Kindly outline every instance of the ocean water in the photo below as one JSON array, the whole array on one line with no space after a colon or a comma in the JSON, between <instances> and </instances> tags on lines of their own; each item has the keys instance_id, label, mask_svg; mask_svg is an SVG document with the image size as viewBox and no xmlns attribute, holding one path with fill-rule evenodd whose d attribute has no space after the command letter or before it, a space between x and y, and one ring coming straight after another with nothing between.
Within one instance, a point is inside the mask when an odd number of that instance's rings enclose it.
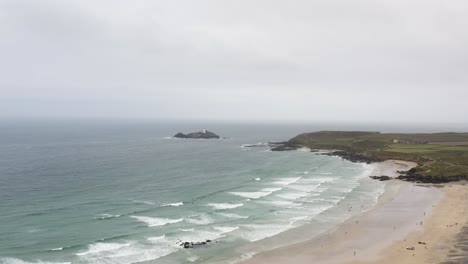
<instances>
[{"instance_id":1,"label":"ocean water","mask_svg":"<svg viewBox=\"0 0 468 264\"><path fill-rule=\"evenodd\" d=\"M266 147L245 147L249 144L288 139L301 132L319 129L307 126L232 124L185 124L141 122L54 121L32 122L9 122L0 123L0 263L232 263L249 257L257 251L283 245L271 239L276 235L307 226L307 231L296 239L306 239L325 231L354 215L371 207L383 189L383 183L367 179L373 165L353 163L337 158L304 151L272 152ZM191 140L170 138L174 133L196 131L205 128L229 138L218 140ZM186 250L180 246L181 241L200 242L212 239L208 245Z\"/></svg>"}]
</instances>

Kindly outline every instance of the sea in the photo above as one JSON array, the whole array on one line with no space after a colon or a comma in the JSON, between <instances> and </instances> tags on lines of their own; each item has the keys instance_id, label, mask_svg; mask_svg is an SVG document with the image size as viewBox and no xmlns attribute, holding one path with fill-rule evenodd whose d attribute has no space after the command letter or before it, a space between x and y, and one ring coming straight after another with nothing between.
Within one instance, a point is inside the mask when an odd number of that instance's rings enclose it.
<instances>
[{"instance_id":1,"label":"sea","mask_svg":"<svg viewBox=\"0 0 468 264\"><path fill-rule=\"evenodd\" d=\"M264 143L286 140L302 132L341 128L311 124L231 124L223 123L102 120L9 120L0 122L0 263L9 264L103 263L238 263L261 251L312 238L329 230L354 215L371 208L383 191L384 183L368 179L374 165L350 162L340 158L304 150L273 152ZM221 135L223 139L211 140L175 139L171 136L178 132L198 131L207 129ZM206 243L192 248L181 247L183 242ZM288 233L292 234L289 239L274 239Z\"/></svg>"}]
</instances>

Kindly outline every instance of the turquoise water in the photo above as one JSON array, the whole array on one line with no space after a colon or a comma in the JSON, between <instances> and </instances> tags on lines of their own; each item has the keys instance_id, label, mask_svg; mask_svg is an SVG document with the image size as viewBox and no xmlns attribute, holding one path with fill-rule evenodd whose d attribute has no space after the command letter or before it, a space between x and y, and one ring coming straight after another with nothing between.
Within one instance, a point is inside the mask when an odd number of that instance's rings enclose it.
<instances>
[{"instance_id":1,"label":"turquoise water","mask_svg":"<svg viewBox=\"0 0 468 264\"><path fill-rule=\"evenodd\" d=\"M318 233L346 219L357 212L337 209L339 204L365 204L367 209L374 203L383 185L379 182L366 180L372 168L368 165L350 163L339 158L319 155L304 151L272 152L265 147L249 148L242 145L273 140L285 140L303 131L315 129L306 127L203 124L165 124L137 122L103 122L9 122L0 124L0 263L203 263L218 262L227 263L252 253L253 246L245 253L246 245L251 245L292 228L312 223ZM180 131L186 132L203 129L206 125L211 130L230 138L221 140L197 140L171 139L170 136ZM208 239L213 240L208 246L185 250L178 244L182 241L200 242ZM323 211L334 212L323 217Z\"/></svg>"}]
</instances>

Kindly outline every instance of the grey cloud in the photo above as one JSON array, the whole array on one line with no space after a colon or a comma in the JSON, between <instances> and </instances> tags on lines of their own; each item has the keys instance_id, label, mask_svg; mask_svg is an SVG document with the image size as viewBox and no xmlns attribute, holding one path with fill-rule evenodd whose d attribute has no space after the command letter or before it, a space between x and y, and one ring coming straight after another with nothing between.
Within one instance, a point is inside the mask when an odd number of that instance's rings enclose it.
<instances>
[{"instance_id":1,"label":"grey cloud","mask_svg":"<svg viewBox=\"0 0 468 264\"><path fill-rule=\"evenodd\" d=\"M29 115L59 116L228 119L309 120L371 120L407 121L411 119L438 122L467 122L463 112L468 112L464 99L468 97L468 33L465 29L468 20L463 11L468 8L466 1L379 0L255 1L109 1L54 1L0 0L0 73L0 108L2 116ZM199 113L191 113L191 109L205 109Z\"/></svg>"}]
</instances>

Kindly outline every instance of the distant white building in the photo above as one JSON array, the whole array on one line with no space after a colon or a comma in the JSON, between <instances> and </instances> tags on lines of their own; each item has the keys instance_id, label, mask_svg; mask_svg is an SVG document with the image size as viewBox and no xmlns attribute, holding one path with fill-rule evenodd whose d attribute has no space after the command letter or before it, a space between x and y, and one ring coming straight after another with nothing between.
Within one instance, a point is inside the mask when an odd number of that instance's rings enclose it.
<instances>
[{"instance_id":1,"label":"distant white building","mask_svg":"<svg viewBox=\"0 0 468 264\"><path fill-rule=\"evenodd\" d=\"M399 140L397 139L393 139L393 143L399 143Z\"/></svg>"},{"instance_id":2,"label":"distant white building","mask_svg":"<svg viewBox=\"0 0 468 264\"><path fill-rule=\"evenodd\" d=\"M204 129L202 131L205 135L207 130L205 129Z\"/></svg>"}]
</instances>

